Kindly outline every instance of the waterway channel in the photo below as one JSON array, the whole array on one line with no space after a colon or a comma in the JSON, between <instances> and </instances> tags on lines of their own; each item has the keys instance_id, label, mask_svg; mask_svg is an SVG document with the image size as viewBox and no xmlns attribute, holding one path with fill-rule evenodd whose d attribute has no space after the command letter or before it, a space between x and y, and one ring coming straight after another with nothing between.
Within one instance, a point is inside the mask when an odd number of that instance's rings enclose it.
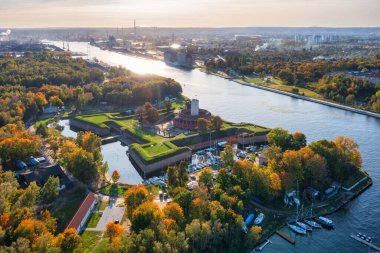
<instances>
[{"instance_id":1,"label":"waterway channel","mask_svg":"<svg viewBox=\"0 0 380 253\"><path fill-rule=\"evenodd\" d=\"M269 238L273 243L265 247L265 252L369 252L367 248L349 237L351 233L363 232L375 238L373 243L380 246L380 119L351 112L258 89L242 85L211 75L206 74L198 70L187 71L167 66L162 62L143 59L103 50L90 46L86 43L76 42L70 44L70 49L75 52L88 53L90 57L95 57L104 62L115 66L119 65L138 73L152 73L172 78L182 84L184 95L191 98L196 97L200 100L200 106L227 120L237 122L250 122L269 127L282 127L291 131L303 131L307 136L309 142L321 139L334 139L340 135L352 138L359 144L363 159L363 166L373 179L373 186L366 191L339 211L329 216L336 223L336 229L331 231L323 230L316 231L305 237L296 237L296 244L292 246L276 235ZM62 46L62 42L56 42L55 46ZM291 235L290 231L283 229L284 233Z\"/></svg>"}]
</instances>

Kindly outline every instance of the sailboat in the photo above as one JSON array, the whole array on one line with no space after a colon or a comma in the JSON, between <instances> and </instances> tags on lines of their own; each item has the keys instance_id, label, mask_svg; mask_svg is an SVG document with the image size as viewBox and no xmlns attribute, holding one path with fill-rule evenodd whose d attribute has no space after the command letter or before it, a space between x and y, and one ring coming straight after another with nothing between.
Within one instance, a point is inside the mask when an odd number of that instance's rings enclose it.
<instances>
[{"instance_id":1,"label":"sailboat","mask_svg":"<svg viewBox=\"0 0 380 253\"><path fill-rule=\"evenodd\" d=\"M295 225L289 224L287 224L289 228L293 231L298 234L305 235L306 235L306 230Z\"/></svg>"},{"instance_id":2,"label":"sailboat","mask_svg":"<svg viewBox=\"0 0 380 253\"><path fill-rule=\"evenodd\" d=\"M313 228L319 228L319 229L323 227L318 223L314 221L310 220L304 220L304 224L305 223Z\"/></svg>"},{"instance_id":3,"label":"sailboat","mask_svg":"<svg viewBox=\"0 0 380 253\"><path fill-rule=\"evenodd\" d=\"M296 225L301 228L305 230L310 232L312 231L312 227L302 222L298 221L296 221Z\"/></svg>"}]
</instances>

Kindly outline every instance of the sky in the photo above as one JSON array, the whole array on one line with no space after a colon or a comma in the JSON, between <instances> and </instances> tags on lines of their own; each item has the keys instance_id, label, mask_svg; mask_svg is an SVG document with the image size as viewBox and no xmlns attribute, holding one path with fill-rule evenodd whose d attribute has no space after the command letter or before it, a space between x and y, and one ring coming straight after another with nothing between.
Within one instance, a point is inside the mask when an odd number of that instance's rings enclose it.
<instances>
[{"instance_id":1,"label":"sky","mask_svg":"<svg viewBox=\"0 0 380 253\"><path fill-rule=\"evenodd\" d=\"M240 27L273 26L308 27L312 26L327 27L380 27L380 0L0 0L0 27L7 28L68 27L131 27L135 18L138 26L173 27Z\"/></svg>"}]
</instances>

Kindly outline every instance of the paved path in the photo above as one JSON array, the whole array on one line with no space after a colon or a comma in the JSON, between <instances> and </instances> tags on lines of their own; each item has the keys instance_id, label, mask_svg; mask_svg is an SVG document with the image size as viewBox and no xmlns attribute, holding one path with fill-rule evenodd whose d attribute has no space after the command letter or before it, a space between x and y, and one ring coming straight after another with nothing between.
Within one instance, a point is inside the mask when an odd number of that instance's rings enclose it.
<instances>
[{"instance_id":1,"label":"paved path","mask_svg":"<svg viewBox=\"0 0 380 253\"><path fill-rule=\"evenodd\" d=\"M91 230L104 231L106 230L106 226L108 222L112 222L116 220L122 221L121 220L125 211L125 207L117 207L118 204L122 202L122 199L116 199L112 198L111 197L109 206L107 206L102 215L96 227L97 228L95 228Z\"/></svg>"}]
</instances>

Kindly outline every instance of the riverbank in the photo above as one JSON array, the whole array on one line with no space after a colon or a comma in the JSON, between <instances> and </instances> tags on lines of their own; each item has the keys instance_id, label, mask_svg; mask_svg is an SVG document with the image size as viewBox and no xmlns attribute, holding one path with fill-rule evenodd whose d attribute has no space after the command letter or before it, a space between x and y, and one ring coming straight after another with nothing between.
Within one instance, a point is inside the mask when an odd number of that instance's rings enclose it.
<instances>
[{"instance_id":1,"label":"riverbank","mask_svg":"<svg viewBox=\"0 0 380 253\"><path fill-rule=\"evenodd\" d=\"M320 104L352 112L357 113L364 115L373 117L378 118L380 119L380 114L348 106L339 104L334 102L330 102L325 100L314 98L303 95L293 93L273 88L258 84L254 83L246 82L237 78L234 78L227 75L228 74L224 75L218 73L206 71L204 70L199 70L207 74L213 75L218 77L232 81L242 85L249 86L255 88L264 90L295 98L305 100L311 102Z\"/></svg>"},{"instance_id":2,"label":"riverbank","mask_svg":"<svg viewBox=\"0 0 380 253\"><path fill-rule=\"evenodd\" d=\"M380 114L364 110L351 107L335 103L309 97L284 91L283 91L268 87L252 83L245 82L241 80L237 79L229 79L231 80L242 85L248 86L269 91L288 96L320 104L340 109L357 113L364 115L373 117L378 118L380 119Z\"/></svg>"}]
</instances>

